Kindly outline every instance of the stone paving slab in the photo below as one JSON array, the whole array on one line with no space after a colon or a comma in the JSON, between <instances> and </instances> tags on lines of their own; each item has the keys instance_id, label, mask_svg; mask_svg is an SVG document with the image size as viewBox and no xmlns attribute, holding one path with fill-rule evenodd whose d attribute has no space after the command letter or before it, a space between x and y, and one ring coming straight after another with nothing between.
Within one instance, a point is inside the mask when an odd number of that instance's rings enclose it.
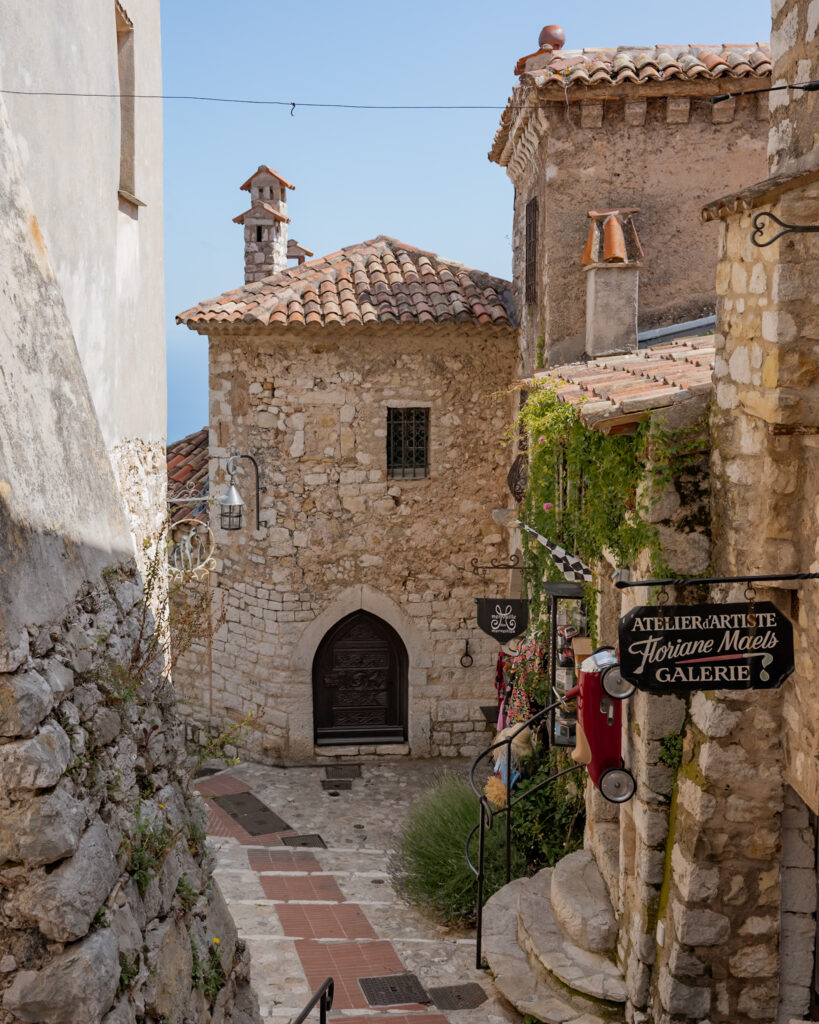
<instances>
[{"instance_id":1,"label":"stone paving slab","mask_svg":"<svg viewBox=\"0 0 819 1024\"><path fill-rule=\"evenodd\" d=\"M295 833L320 833L328 849L294 848L281 845L281 836L252 837L207 799L213 833L211 840L217 860L217 878L252 957L251 973L265 1024L289 1024L328 975L336 980L336 1000L329 1019L335 1024L517 1024L522 1018L500 997L489 974L475 968L474 932L446 928L417 908L405 905L390 886L388 860L409 807L442 769L466 773L467 763L377 759L362 763L362 776L336 798L322 788L323 766L282 769L248 763L201 781L197 787L203 794L250 792L289 823ZM476 982L487 992L488 1000L476 1009L440 1011L431 1005L369 1007L357 979L406 972L415 973L425 988Z\"/></svg>"}]
</instances>

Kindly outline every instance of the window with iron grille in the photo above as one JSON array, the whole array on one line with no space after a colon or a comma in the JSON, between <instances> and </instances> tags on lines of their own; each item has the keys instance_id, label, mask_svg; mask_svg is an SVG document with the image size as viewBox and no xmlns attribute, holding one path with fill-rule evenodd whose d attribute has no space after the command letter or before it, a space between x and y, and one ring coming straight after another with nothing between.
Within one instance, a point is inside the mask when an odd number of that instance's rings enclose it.
<instances>
[{"instance_id":1,"label":"window with iron grille","mask_svg":"<svg viewBox=\"0 0 819 1024\"><path fill-rule=\"evenodd\" d=\"M537 303L537 264L538 200L535 196L526 204L525 213L525 302L529 305Z\"/></svg>"},{"instance_id":2,"label":"window with iron grille","mask_svg":"<svg viewBox=\"0 0 819 1024\"><path fill-rule=\"evenodd\" d=\"M393 478L422 478L429 476L429 408L387 408L387 476Z\"/></svg>"}]
</instances>

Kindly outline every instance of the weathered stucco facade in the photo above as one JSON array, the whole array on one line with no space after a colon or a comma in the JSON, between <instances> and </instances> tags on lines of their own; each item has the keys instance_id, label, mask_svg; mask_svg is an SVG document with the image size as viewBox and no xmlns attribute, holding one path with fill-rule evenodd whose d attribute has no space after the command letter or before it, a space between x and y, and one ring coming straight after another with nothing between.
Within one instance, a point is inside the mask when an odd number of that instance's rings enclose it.
<instances>
[{"instance_id":1,"label":"weathered stucco facade","mask_svg":"<svg viewBox=\"0 0 819 1024\"><path fill-rule=\"evenodd\" d=\"M105 0L79 1L57 6L35 5L22 13L11 4L0 11L0 84L9 90L98 92L106 97L6 95L7 113L37 217L37 227L58 282L107 449L122 490L130 493L129 506L140 552L142 537L159 529L164 513L164 493L132 484L150 479L164 489L163 471L166 412L162 219L162 109L160 100L121 101L119 93L161 94L161 58L158 0L131 0L125 5Z\"/></svg>"},{"instance_id":2,"label":"weathered stucco facade","mask_svg":"<svg viewBox=\"0 0 819 1024\"><path fill-rule=\"evenodd\" d=\"M504 166L515 187L513 232L514 278L521 317L521 349L524 373L578 359L584 350L586 289L583 267L574 257L587 233L589 211L636 207L635 223L646 254L640 276L639 328L643 330L712 315L715 307L714 278L717 231L699 220L700 207L713 195L741 188L764 175L768 97L753 93L771 72L768 54L745 46L735 68L737 77L722 78L718 63L713 79L699 59L678 62L679 71L667 70L678 48L618 49L619 72L600 72L614 51L541 51L517 62L520 79L503 119L489 158ZM709 98L729 90L736 98L713 106ZM535 221L529 235L533 268L527 271L527 221ZM716 55L720 47L702 48Z\"/></svg>"},{"instance_id":3,"label":"weathered stucco facade","mask_svg":"<svg viewBox=\"0 0 819 1024\"><path fill-rule=\"evenodd\" d=\"M511 417L511 400L502 387L516 376L516 339L504 283L382 237L206 303L180 317L210 338L210 494L225 491L225 459L235 452L253 454L260 466L262 530L256 530L252 471L236 478L248 506L242 531L220 530L217 504L211 517L217 539L218 568L211 576L214 615L226 618L210 644L184 659L175 677L190 717L200 724L250 714L253 752L266 758L312 759L315 739L314 662L323 638L348 615L363 609L395 631L407 657L406 705L392 744L346 742L338 751L456 755L477 753L490 737L480 706L491 702L496 645L476 628L474 598L488 590L471 572L471 559L484 564L503 555L506 540L490 513L506 504L506 455L501 442ZM387 462L388 410L428 410L428 472L413 479L389 474ZM474 667L459 664L468 639ZM351 724L358 714L353 707L345 718ZM334 753L333 743L317 751Z\"/></svg>"},{"instance_id":4,"label":"weathered stucco facade","mask_svg":"<svg viewBox=\"0 0 819 1024\"><path fill-rule=\"evenodd\" d=\"M128 14L114 3L6 8L0 13L3 87L39 90L93 89L114 95L114 100L20 96L0 105L0 768L0 1020L4 1024L125 1024L192 1021L254 1024L259 1014L248 982L248 960L211 872L200 805L190 799L191 765L165 670L162 567L146 595L134 555L140 540L164 519L164 362L161 247L160 108L144 108L125 134L129 115L115 95L135 90L119 73L131 69L137 88L158 93L158 4L138 1ZM131 141L126 169L142 184L142 207L123 187L122 146ZM120 68L124 46L133 59Z\"/></svg>"}]
</instances>

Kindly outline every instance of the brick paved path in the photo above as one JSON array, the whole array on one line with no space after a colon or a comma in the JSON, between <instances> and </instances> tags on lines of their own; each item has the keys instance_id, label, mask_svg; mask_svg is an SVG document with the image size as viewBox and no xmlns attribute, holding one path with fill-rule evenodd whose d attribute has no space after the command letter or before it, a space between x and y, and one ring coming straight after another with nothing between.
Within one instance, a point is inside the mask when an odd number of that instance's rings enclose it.
<instances>
[{"instance_id":1,"label":"brick paved path","mask_svg":"<svg viewBox=\"0 0 819 1024\"><path fill-rule=\"evenodd\" d=\"M496 995L489 975L474 968L474 934L444 928L397 900L386 871L389 852L408 806L441 765L404 759L380 759L371 765L363 763L362 778L354 781L350 791L327 792L320 784L325 772L319 767L280 769L248 763L199 781L196 788L207 800L210 834L217 856L216 877L252 955L252 979L258 995L264 1020L284 1024L297 1014L328 975L335 979L335 998L330 1020L339 1024L503 1024L521 1019ZM477 981L490 997L477 1009L440 1012L431 1003L371 1008L357 979L407 973L415 973L425 988ZM209 797L250 792L293 827L288 831L252 836ZM284 836L319 832L327 845L326 849L291 848L281 843ZM319 1020L317 1009L309 1020Z\"/></svg>"}]
</instances>

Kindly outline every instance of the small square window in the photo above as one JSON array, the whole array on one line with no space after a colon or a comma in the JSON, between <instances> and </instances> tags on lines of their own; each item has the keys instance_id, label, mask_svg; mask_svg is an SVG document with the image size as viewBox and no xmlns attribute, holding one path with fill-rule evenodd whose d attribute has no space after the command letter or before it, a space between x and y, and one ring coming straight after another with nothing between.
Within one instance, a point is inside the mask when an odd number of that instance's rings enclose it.
<instances>
[{"instance_id":1,"label":"small square window","mask_svg":"<svg viewBox=\"0 0 819 1024\"><path fill-rule=\"evenodd\" d=\"M391 478L423 478L429 476L429 408L388 408L387 413L387 476Z\"/></svg>"}]
</instances>

